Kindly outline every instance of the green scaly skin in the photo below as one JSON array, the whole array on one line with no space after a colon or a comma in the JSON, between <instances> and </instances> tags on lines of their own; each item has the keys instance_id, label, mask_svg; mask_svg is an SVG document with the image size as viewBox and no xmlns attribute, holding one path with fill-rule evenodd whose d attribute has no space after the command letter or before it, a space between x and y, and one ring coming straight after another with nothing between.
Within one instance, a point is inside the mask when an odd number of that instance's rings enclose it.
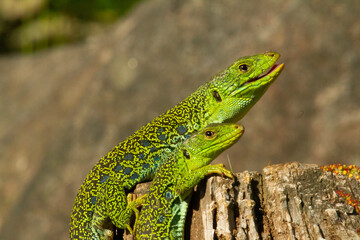
<instances>
[{"instance_id":1,"label":"green scaly skin","mask_svg":"<svg viewBox=\"0 0 360 240\"><path fill-rule=\"evenodd\" d=\"M205 176L212 174L222 174L228 177L232 177L231 172L225 169L222 164L214 165L207 165L222 152L237 142L244 132L242 125L230 124L219 124L207 127L192 136L177 147L156 171L154 179L149 192L146 196L140 215L135 225L135 237L140 240L151 239L183 239L184 226L188 205L193 187L199 183Z\"/></svg>"},{"instance_id":2,"label":"green scaly skin","mask_svg":"<svg viewBox=\"0 0 360 240\"><path fill-rule=\"evenodd\" d=\"M179 144L189 137L191 133L214 123L236 122L242 118L247 112L260 98L282 70L284 65L274 65L280 54L273 52L241 58L207 83L201 86L192 94L180 103L141 128L106 154L93 168L87 176L82 184L75 200L71 216L70 227L70 239L112 239L114 226L131 231L129 221L135 206L127 204L127 195L137 183L152 179L157 168L172 150ZM272 67L271 71L261 77L259 77Z\"/></svg>"}]
</instances>

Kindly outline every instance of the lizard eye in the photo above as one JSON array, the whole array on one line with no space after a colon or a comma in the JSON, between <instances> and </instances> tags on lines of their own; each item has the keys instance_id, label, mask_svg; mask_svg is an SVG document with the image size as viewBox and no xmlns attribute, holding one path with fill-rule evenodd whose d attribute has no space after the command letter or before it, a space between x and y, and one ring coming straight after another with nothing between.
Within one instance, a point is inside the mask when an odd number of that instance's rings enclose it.
<instances>
[{"instance_id":1,"label":"lizard eye","mask_svg":"<svg viewBox=\"0 0 360 240\"><path fill-rule=\"evenodd\" d=\"M215 136L215 132L213 131L206 131L205 134L206 138L209 139L213 139Z\"/></svg>"},{"instance_id":2,"label":"lizard eye","mask_svg":"<svg viewBox=\"0 0 360 240\"><path fill-rule=\"evenodd\" d=\"M240 71L245 73L246 72L249 70L249 66L245 64L241 64L239 67L239 69Z\"/></svg>"},{"instance_id":3,"label":"lizard eye","mask_svg":"<svg viewBox=\"0 0 360 240\"><path fill-rule=\"evenodd\" d=\"M221 102L222 100L220 95L215 89L212 93L213 97L215 98L217 102Z\"/></svg>"},{"instance_id":4,"label":"lizard eye","mask_svg":"<svg viewBox=\"0 0 360 240\"><path fill-rule=\"evenodd\" d=\"M188 151L184 149L183 150L183 155L187 158L185 159L190 159L190 155Z\"/></svg>"}]
</instances>

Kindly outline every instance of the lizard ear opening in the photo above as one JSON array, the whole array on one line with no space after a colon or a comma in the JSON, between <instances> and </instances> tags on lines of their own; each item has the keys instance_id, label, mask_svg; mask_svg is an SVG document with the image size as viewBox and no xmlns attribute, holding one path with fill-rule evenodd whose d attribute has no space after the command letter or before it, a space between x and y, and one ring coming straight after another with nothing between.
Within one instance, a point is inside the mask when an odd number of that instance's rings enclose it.
<instances>
[{"instance_id":1,"label":"lizard ear opening","mask_svg":"<svg viewBox=\"0 0 360 240\"><path fill-rule=\"evenodd\" d=\"M183 149L183 155L187 158L185 159L190 159L190 155L188 151L185 149Z\"/></svg>"},{"instance_id":2,"label":"lizard ear opening","mask_svg":"<svg viewBox=\"0 0 360 240\"><path fill-rule=\"evenodd\" d=\"M213 96L217 102L221 102L222 100L220 94L219 95L218 91L214 90L212 93Z\"/></svg>"}]
</instances>

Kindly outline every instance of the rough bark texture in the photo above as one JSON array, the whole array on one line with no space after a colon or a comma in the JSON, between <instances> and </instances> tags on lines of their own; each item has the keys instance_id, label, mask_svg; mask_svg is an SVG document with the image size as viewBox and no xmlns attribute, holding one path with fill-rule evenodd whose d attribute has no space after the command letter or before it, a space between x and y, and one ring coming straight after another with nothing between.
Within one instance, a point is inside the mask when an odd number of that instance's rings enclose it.
<instances>
[{"instance_id":1,"label":"rough bark texture","mask_svg":"<svg viewBox=\"0 0 360 240\"><path fill-rule=\"evenodd\" d=\"M274 239L360 239L357 232L360 227L360 220L359 216L352 207L336 194L335 190L343 189L345 191L353 194L356 199L360 199L360 186L359 182L344 176L339 176L323 172L315 165L303 165L296 163L291 164L276 165L263 169L263 189L264 203L263 207L270 226L271 234Z\"/></svg>"},{"instance_id":2,"label":"rough bark texture","mask_svg":"<svg viewBox=\"0 0 360 240\"><path fill-rule=\"evenodd\" d=\"M255 172L244 172L235 174L235 180L214 176L199 184L193 195L189 210L185 232L186 239L204 239L243 240L272 239L276 240L301 239L359 239L360 217L353 207L347 204L345 200L337 195L335 191L340 190L351 193L356 199L360 199L360 183L353 179L324 172L315 165L304 165L297 163L274 165L264 168L262 174ZM139 185L136 191L140 195L146 192L149 187L149 183ZM125 237L129 240L132 239L130 235Z\"/></svg>"}]
</instances>

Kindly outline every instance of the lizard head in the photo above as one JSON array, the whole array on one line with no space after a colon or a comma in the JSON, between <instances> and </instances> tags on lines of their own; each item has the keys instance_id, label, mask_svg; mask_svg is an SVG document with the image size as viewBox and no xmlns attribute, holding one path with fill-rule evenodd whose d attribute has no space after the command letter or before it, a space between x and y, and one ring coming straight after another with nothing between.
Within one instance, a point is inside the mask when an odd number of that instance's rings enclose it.
<instances>
[{"instance_id":1,"label":"lizard head","mask_svg":"<svg viewBox=\"0 0 360 240\"><path fill-rule=\"evenodd\" d=\"M244 132L244 128L242 125L234 124L213 124L195 133L188 139L184 142L182 148L182 152L184 156L189 170L196 169L200 167L204 166L208 164L220 154L225 150L230 147L238 141Z\"/></svg>"},{"instance_id":2,"label":"lizard head","mask_svg":"<svg viewBox=\"0 0 360 240\"><path fill-rule=\"evenodd\" d=\"M280 56L277 52L267 52L266 53L240 58L236 62L221 73L214 77L208 84L205 89L206 93L206 100L207 108L205 108L205 119L207 119L205 126L212 123L232 122L236 122L242 118L261 97L267 89L275 80L284 68L284 64L275 64Z\"/></svg>"}]
</instances>

